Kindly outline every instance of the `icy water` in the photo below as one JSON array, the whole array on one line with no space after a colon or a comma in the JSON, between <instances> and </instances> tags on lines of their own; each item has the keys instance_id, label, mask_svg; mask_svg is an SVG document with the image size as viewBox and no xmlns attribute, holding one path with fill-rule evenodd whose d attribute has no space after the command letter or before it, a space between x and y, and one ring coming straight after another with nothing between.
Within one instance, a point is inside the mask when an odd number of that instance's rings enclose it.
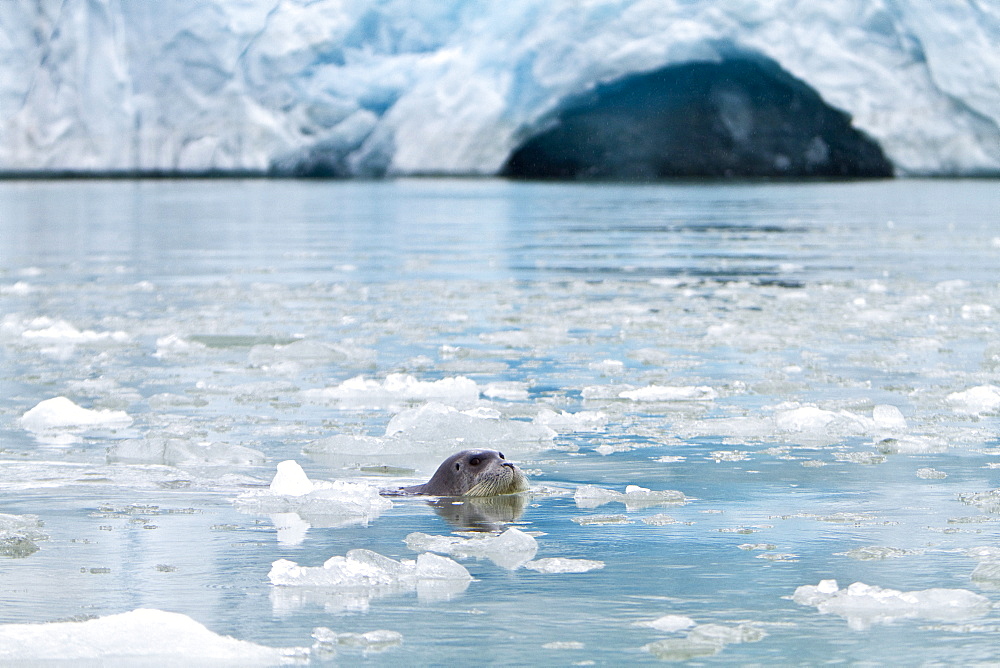
<instances>
[{"instance_id":1,"label":"icy water","mask_svg":"<svg viewBox=\"0 0 1000 668\"><path fill-rule=\"evenodd\" d=\"M313 647L309 661L398 665L616 665L681 660L704 664L967 664L1000 660L1000 501L1000 340L1000 192L995 181L597 186L470 181L311 182L307 181L0 182L0 636L14 624L90 619L146 607L185 614L217 633L269 647ZM461 520L463 507L534 538L538 548L451 556L473 579L385 587L272 584L268 573L280 558L311 568L361 547L396 560L418 558L414 533L475 539ZM532 491L523 506L432 506L426 499L395 499L383 506L373 489L424 480L447 454L472 445L499 449L531 475ZM268 489L279 461L296 460L312 480L355 483L299 497ZM402 634L369 648L329 641L330 634L379 630ZM572 560L580 574L532 570L549 557ZM40 644L61 648L41 627ZM145 633L119 641L141 647ZM87 658L67 643L65 657Z\"/></svg>"}]
</instances>

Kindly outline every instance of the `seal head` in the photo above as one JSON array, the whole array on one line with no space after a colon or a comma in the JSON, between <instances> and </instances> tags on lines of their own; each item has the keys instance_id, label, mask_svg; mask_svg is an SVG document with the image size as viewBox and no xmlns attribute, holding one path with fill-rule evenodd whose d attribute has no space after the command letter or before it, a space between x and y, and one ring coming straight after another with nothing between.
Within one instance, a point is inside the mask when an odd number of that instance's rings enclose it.
<instances>
[{"instance_id":1,"label":"seal head","mask_svg":"<svg viewBox=\"0 0 1000 668\"><path fill-rule=\"evenodd\" d=\"M443 462L428 482L424 484L401 488L397 493L458 497L485 497L517 493L528 490L527 479L521 470L512 463L506 461L502 453L494 450L465 450L452 455Z\"/></svg>"}]
</instances>

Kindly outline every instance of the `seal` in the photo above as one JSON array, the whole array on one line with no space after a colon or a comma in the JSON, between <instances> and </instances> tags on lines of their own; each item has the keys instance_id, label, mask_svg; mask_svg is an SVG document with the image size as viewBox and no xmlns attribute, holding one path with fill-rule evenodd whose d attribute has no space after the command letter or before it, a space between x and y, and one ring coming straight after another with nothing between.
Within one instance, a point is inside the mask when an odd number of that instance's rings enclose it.
<instances>
[{"instance_id":1,"label":"seal","mask_svg":"<svg viewBox=\"0 0 1000 668\"><path fill-rule=\"evenodd\" d=\"M502 453L494 450L465 450L449 456L440 466L428 482L424 484L400 488L391 493L399 495L426 495L452 497L485 497L518 493L528 490L527 479L521 470L512 463L506 461Z\"/></svg>"}]
</instances>

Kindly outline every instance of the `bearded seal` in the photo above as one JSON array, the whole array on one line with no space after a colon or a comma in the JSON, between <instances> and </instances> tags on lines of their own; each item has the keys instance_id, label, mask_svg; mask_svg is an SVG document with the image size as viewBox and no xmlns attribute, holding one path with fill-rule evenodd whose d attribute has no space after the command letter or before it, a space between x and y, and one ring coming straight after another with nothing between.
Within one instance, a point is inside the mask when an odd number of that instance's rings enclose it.
<instances>
[{"instance_id":1,"label":"bearded seal","mask_svg":"<svg viewBox=\"0 0 1000 668\"><path fill-rule=\"evenodd\" d=\"M426 495L452 497L485 497L518 493L528 490L527 479L521 470L512 463L506 461L502 452L490 450L464 450L449 457L442 463L428 482L423 484L400 488L388 493L395 495Z\"/></svg>"}]
</instances>

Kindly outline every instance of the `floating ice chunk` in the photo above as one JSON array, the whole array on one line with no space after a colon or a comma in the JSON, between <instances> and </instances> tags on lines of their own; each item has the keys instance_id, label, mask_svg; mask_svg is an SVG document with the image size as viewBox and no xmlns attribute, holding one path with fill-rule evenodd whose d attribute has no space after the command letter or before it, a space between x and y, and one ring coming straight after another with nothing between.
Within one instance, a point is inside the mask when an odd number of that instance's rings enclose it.
<instances>
[{"instance_id":1,"label":"floating ice chunk","mask_svg":"<svg viewBox=\"0 0 1000 668\"><path fill-rule=\"evenodd\" d=\"M251 366L269 368L282 364L294 364L298 366L306 364L314 365L324 363L344 362L349 360L358 361L366 361L372 357L371 351L355 348L349 346L304 339L300 339L286 344L260 344L252 346L248 355L248 360Z\"/></svg>"},{"instance_id":2,"label":"floating ice chunk","mask_svg":"<svg viewBox=\"0 0 1000 668\"><path fill-rule=\"evenodd\" d=\"M542 645L542 649L557 650L579 650L585 648L585 644L579 641L553 641Z\"/></svg>"},{"instance_id":3,"label":"floating ice chunk","mask_svg":"<svg viewBox=\"0 0 1000 668\"><path fill-rule=\"evenodd\" d=\"M268 576L272 584L282 587L326 588L337 591L345 591L358 600L354 602L354 607L364 609L369 598L415 590L421 598L445 598L463 592L473 578L465 568L449 558L425 552L415 560L395 560L369 550L357 549L349 551L345 556L336 556L329 559L320 567L305 567L285 559L274 561Z\"/></svg>"},{"instance_id":4,"label":"floating ice chunk","mask_svg":"<svg viewBox=\"0 0 1000 668\"><path fill-rule=\"evenodd\" d=\"M945 400L952 406L954 411L963 414L980 415L997 413L1000 408L1000 387L993 385L982 385L960 392L949 394Z\"/></svg>"},{"instance_id":5,"label":"floating ice chunk","mask_svg":"<svg viewBox=\"0 0 1000 668\"><path fill-rule=\"evenodd\" d=\"M523 568L547 574L578 573L588 572L594 570L603 569L605 565L604 561L595 560L560 558L546 558L529 561L523 564Z\"/></svg>"},{"instance_id":6,"label":"floating ice chunk","mask_svg":"<svg viewBox=\"0 0 1000 668\"><path fill-rule=\"evenodd\" d=\"M441 379L436 381L420 381L408 374L389 374L383 382L359 376L346 380L339 385L319 390L304 391L304 396L313 400L331 403L341 408L356 409L386 409L397 408L410 403L425 401L435 401L461 407L473 406L479 397L480 390L477 384L469 378L462 376Z\"/></svg>"},{"instance_id":7,"label":"floating ice chunk","mask_svg":"<svg viewBox=\"0 0 1000 668\"><path fill-rule=\"evenodd\" d=\"M69 399L61 396L40 402L21 417L20 423L23 428L34 433L58 430L87 427L103 427L108 428L127 427L134 421L124 411L100 410L93 410L82 408Z\"/></svg>"},{"instance_id":8,"label":"floating ice chunk","mask_svg":"<svg viewBox=\"0 0 1000 668\"><path fill-rule=\"evenodd\" d=\"M286 460L277 464L276 473L269 486L271 494L297 497L313 492L315 487L299 464L293 460Z\"/></svg>"},{"instance_id":9,"label":"floating ice chunk","mask_svg":"<svg viewBox=\"0 0 1000 668\"><path fill-rule=\"evenodd\" d=\"M729 626L717 624L702 624L694 627L682 638L669 638L648 644L642 648L662 660L677 661L684 661L699 657L713 656L721 652L728 644L759 642L767 636L766 632L752 624L740 624L736 626Z\"/></svg>"},{"instance_id":10,"label":"floating ice chunk","mask_svg":"<svg viewBox=\"0 0 1000 668\"><path fill-rule=\"evenodd\" d=\"M908 428L906 421L900 410L896 406L888 405L876 405L873 410L873 419L876 427L882 430L891 431L904 431Z\"/></svg>"},{"instance_id":11,"label":"floating ice chunk","mask_svg":"<svg viewBox=\"0 0 1000 668\"><path fill-rule=\"evenodd\" d=\"M695 626L695 621L689 617L680 615L665 615L654 620L634 622L634 626L653 628L659 631L667 633L672 633L682 631Z\"/></svg>"},{"instance_id":12,"label":"floating ice chunk","mask_svg":"<svg viewBox=\"0 0 1000 668\"><path fill-rule=\"evenodd\" d=\"M638 402L675 402L698 401L713 401L718 397L718 393L711 387L703 386L667 386L651 385L647 387L619 392L618 397Z\"/></svg>"},{"instance_id":13,"label":"floating ice chunk","mask_svg":"<svg viewBox=\"0 0 1000 668\"><path fill-rule=\"evenodd\" d=\"M51 344L88 344L108 342L119 343L126 343L130 341L130 336L124 331L108 331L98 332L91 330L80 330L64 320L55 320L45 317L40 317L27 322L21 337L27 340L31 340Z\"/></svg>"},{"instance_id":14,"label":"floating ice chunk","mask_svg":"<svg viewBox=\"0 0 1000 668\"><path fill-rule=\"evenodd\" d=\"M983 492L959 494L959 500L966 504L974 506L985 512L994 513L1000 513L1000 489L994 489Z\"/></svg>"},{"instance_id":15,"label":"floating ice chunk","mask_svg":"<svg viewBox=\"0 0 1000 668\"><path fill-rule=\"evenodd\" d=\"M445 441L462 444L550 443L558 433L547 426L503 418L498 411L483 407L462 411L447 405L434 402L400 412L391 419L386 427L385 436L411 442L427 442L438 443Z\"/></svg>"},{"instance_id":16,"label":"floating ice chunk","mask_svg":"<svg viewBox=\"0 0 1000 668\"><path fill-rule=\"evenodd\" d=\"M391 501L380 495L377 487L364 483L356 483L345 481L311 481L294 459L279 463L276 474L267 490L255 490L241 494L234 502L240 512L262 514L296 513L312 526L339 526L351 524L365 524L393 506Z\"/></svg>"},{"instance_id":17,"label":"floating ice chunk","mask_svg":"<svg viewBox=\"0 0 1000 668\"><path fill-rule=\"evenodd\" d=\"M338 633L326 627L317 627L313 629L312 636L315 641L312 651L320 654L334 652L337 646L345 647L360 647L367 651L381 651L402 643L403 637L401 633L389 630L378 630L361 633Z\"/></svg>"},{"instance_id":18,"label":"floating ice chunk","mask_svg":"<svg viewBox=\"0 0 1000 668\"><path fill-rule=\"evenodd\" d=\"M48 539L48 535L40 530L43 525L36 515L22 515L0 514L0 557L22 558L39 551L35 541L43 541Z\"/></svg>"},{"instance_id":19,"label":"floating ice chunk","mask_svg":"<svg viewBox=\"0 0 1000 668\"><path fill-rule=\"evenodd\" d=\"M617 375L623 373L625 369L625 363L619 360L610 359L606 359L599 362L593 362L588 364L588 368L604 375Z\"/></svg>"},{"instance_id":20,"label":"floating ice chunk","mask_svg":"<svg viewBox=\"0 0 1000 668\"><path fill-rule=\"evenodd\" d=\"M0 663L46 661L126 664L131 661L146 665L163 664L255 666L267 666L302 662L308 655L308 648L273 648L216 634L186 615L152 609L139 609L81 622L63 622L32 624L0 624Z\"/></svg>"},{"instance_id":21,"label":"floating ice chunk","mask_svg":"<svg viewBox=\"0 0 1000 668\"><path fill-rule=\"evenodd\" d=\"M152 355L159 359L188 355L192 353L207 350L207 346L200 342L188 340L176 334L175 333L156 339L156 350Z\"/></svg>"},{"instance_id":22,"label":"floating ice chunk","mask_svg":"<svg viewBox=\"0 0 1000 668\"><path fill-rule=\"evenodd\" d=\"M840 433L865 433L870 430L871 423L861 416L844 411L829 411L813 406L800 406L778 412L774 418L776 427L780 430L788 432L819 432L834 429Z\"/></svg>"},{"instance_id":23,"label":"floating ice chunk","mask_svg":"<svg viewBox=\"0 0 1000 668\"><path fill-rule=\"evenodd\" d=\"M900 436L896 437L881 439L876 444L877 449L883 454L927 454L944 452L948 450L948 441L939 437L919 436Z\"/></svg>"},{"instance_id":24,"label":"floating ice chunk","mask_svg":"<svg viewBox=\"0 0 1000 668\"><path fill-rule=\"evenodd\" d=\"M264 464L265 456L262 452L242 446L219 443L195 443L182 439L149 438L127 440L108 447L108 462L148 463L182 467L189 466L248 466Z\"/></svg>"},{"instance_id":25,"label":"floating ice chunk","mask_svg":"<svg viewBox=\"0 0 1000 668\"><path fill-rule=\"evenodd\" d=\"M631 524L632 522L626 515L618 514L612 515L595 515L573 518L573 521L583 526L594 525L616 525Z\"/></svg>"},{"instance_id":26,"label":"floating ice chunk","mask_svg":"<svg viewBox=\"0 0 1000 668\"><path fill-rule=\"evenodd\" d=\"M574 500L579 508L595 508L611 502L620 502L626 505L628 510L640 509L651 506L671 504L685 504L688 500L683 493L675 490L669 490L655 491L634 485L627 486L624 493L589 485L579 486L574 494Z\"/></svg>"},{"instance_id":27,"label":"floating ice chunk","mask_svg":"<svg viewBox=\"0 0 1000 668\"><path fill-rule=\"evenodd\" d=\"M498 535L487 535L471 538L464 538L453 536L434 536L422 533L410 533L405 540L407 547L412 550L434 552L462 557L483 557L489 559L502 568L513 570L523 565L534 557L538 548L537 542L532 536L512 527Z\"/></svg>"},{"instance_id":28,"label":"floating ice chunk","mask_svg":"<svg viewBox=\"0 0 1000 668\"><path fill-rule=\"evenodd\" d=\"M532 422L551 428L560 433L597 431L601 429L607 424L608 418L606 414L600 411L580 411L576 413L571 413L564 411L557 413L549 409L541 409Z\"/></svg>"},{"instance_id":29,"label":"floating ice chunk","mask_svg":"<svg viewBox=\"0 0 1000 668\"><path fill-rule=\"evenodd\" d=\"M906 592L869 585L859 582L840 590L835 580L823 580L817 586L809 585L798 587L791 599L797 603L816 607L819 612L836 614L847 620L853 629L866 629L873 624L884 623L903 618L916 618L936 620L953 620L979 617L989 612L994 605L986 597L964 589L951 589L937 588Z\"/></svg>"},{"instance_id":30,"label":"floating ice chunk","mask_svg":"<svg viewBox=\"0 0 1000 668\"><path fill-rule=\"evenodd\" d=\"M916 471L916 476L923 479L944 479L948 477L948 474L933 468L925 467L926 468L921 468Z\"/></svg>"},{"instance_id":31,"label":"floating ice chunk","mask_svg":"<svg viewBox=\"0 0 1000 668\"><path fill-rule=\"evenodd\" d=\"M920 552L906 549L882 546L866 546L848 550L850 551L835 554L840 556L844 556L861 561L865 561L882 560L920 554Z\"/></svg>"},{"instance_id":32,"label":"floating ice chunk","mask_svg":"<svg viewBox=\"0 0 1000 668\"><path fill-rule=\"evenodd\" d=\"M528 387L527 383L512 381L496 382L487 384L482 391L483 396L493 399L497 399L509 401L526 401L529 397Z\"/></svg>"}]
</instances>

